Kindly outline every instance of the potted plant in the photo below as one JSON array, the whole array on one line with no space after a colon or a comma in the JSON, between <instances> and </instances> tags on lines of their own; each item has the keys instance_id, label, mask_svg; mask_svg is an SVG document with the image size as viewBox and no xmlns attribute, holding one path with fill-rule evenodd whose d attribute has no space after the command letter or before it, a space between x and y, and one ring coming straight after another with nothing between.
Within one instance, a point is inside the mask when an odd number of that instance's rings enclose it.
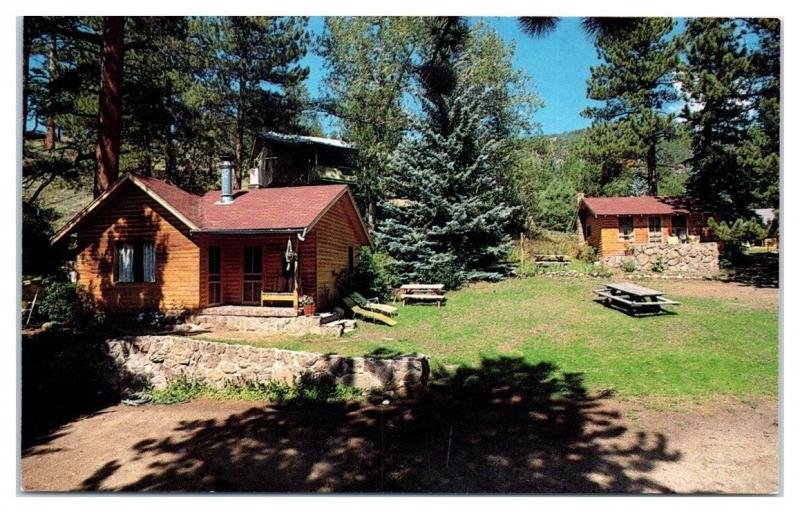
<instances>
[{"instance_id":1,"label":"potted plant","mask_svg":"<svg viewBox=\"0 0 800 513\"><path fill-rule=\"evenodd\" d=\"M313 297L308 295L304 295L299 298L299 304L303 309L305 316L311 316L315 315L315 302Z\"/></svg>"}]
</instances>

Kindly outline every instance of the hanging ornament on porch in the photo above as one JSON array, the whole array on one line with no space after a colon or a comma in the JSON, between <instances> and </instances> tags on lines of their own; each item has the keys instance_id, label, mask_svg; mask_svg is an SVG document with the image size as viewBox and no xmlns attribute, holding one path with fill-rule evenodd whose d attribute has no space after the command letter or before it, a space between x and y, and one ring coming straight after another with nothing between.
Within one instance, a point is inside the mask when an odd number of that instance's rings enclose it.
<instances>
[{"instance_id":1,"label":"hanging ornament on porch","mask_svg":"<svg viewBox=\"0 0 800 513\"><path fill-rule=\"evenodd\" d=\"M287 239L287 245L285 253L286 271L291 270L291 265L294 260L296 256L291 243L291 239Z\"/></svg>"}]
</instances>

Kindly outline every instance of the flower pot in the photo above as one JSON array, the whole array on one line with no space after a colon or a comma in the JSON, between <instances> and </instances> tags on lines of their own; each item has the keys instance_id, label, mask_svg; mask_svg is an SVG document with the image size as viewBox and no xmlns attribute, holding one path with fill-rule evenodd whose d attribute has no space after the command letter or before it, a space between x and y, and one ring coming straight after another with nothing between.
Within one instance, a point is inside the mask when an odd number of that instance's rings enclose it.
<instances>
[{"instance_id":1,"label":"flower pot","mask_svg":"<svg viewBox=\"0 0 800 513\"><path fill-rule=\"evenodd\" d=\"M303 307L304 315L307 316L313 316L315 313L315 305L311 304L312 305L304 305Z\"/></svg>"}]
</instances>

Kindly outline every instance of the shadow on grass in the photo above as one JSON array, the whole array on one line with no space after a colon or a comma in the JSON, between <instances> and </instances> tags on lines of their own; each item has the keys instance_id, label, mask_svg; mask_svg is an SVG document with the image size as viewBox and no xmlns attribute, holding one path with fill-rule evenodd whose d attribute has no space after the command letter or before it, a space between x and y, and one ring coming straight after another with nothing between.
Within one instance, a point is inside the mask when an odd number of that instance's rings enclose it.
<instances>
[{"instance_id":1,"label":"shadow on grass","mask_svg":"<svg viewBox=\"0 0 800 513\"><path fill-rule=\"evenodd\" d=\"M594 300L594 302L609 309L621 312L631 317L636 318L677 315L677 313L671 310L668 310L656 305L652 306L638 306L635 312L620 305L602 298L599 298Z\"/></svg>"},{"instance_id":2,"label":"shadow on grass","mask_svg":"<svg viewBox=\"0 0 800 513\"><path fill-rule=\"evenodd\" d=\"M662 434L628 433L622 415L585 391L581 374L561 372L547 361L532 365L518 358L484 359L478 368L459 368L445 378L431 382L427 389L414 397L393 400L387 405L367 402L303 403L291 402L247 409L220 421L201 417L183 421L165 430L163 437L139 440L133 446L137 459L150 462L140 478L118 489L106 483L121 466L115 457L104 463L83 482L83 490L169 491L372 492L496 493L589 492L671 492L646 475L660 462L678 462L681 453L668 450L666 438Z\"/></svg>"},{"instance_id":3,"label":"shadow on grass","mask_svg":"<svg viewBox=\"0 0 800 513\"><path fill-rule=\"evenodd\" d=\"M775 253L756 253L752 254L741 255L732 268L726 269L721 281L732 282L748 286L753 286L761 288L779 288L779 254Z\"/></svg>"}]
</instances>

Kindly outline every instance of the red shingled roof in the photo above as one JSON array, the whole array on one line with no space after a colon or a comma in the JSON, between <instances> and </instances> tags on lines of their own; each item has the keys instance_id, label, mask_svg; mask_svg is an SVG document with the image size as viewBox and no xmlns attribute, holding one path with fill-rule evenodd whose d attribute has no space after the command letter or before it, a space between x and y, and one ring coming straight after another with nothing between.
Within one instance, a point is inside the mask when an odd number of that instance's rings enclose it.
<instances>
[{"instance_id":1,"label":"red shingled roof","mask_svg":"<svg viewBox=\"0 0 800 513\"><path fill-rule=\"evenodd\" d=\"M687 197L627 196L629 197L582 197L581 202L581 208L588 208L595 216L638 215L661 215L684 214L694 211L703 210L695 198Z\"/></svg>"},{"instance_id":2,"label":"red shingled roof","mask_svg":"<svg viewBox=\"0 0 800 513\"><path fill-rule=\"evenodd\" d=\"M201 211L200 207L201 199L200 197L184 190L177 186L155 178L149 177L136 176L137 180L185 216L197 226L201 226Z\"/></svg>"},{"instance_id":3,"label":"red shingled roof","mask_svg":"<svg viewBox=\"0 0 800 513\"><path fill-rule=\"evenodd\" d=\"M219 204L220 191L208 191L201 199L202 221L200 225L203 231L264 229L276 230L287 229L302 229L310 226L324 211L347 191L347 187L341 184L292 187L270 188L242 190L234 192L234 201L229 204Z\"/></svg>"},{"instance_id":4,"label":"red shingled roof","mask_svg":"<svg viewBox=\"0 0 800 513\"><path fill-rule=\"evenodd\" d=\"M347 186L343 184L254 189L235 191L233 203L219 205L220 191L210 191L201 196L187 192L179 187L155 178L126 175L119 180L103 195L97 198L61 229L52 239L52 244L80 225L86 216L102 203L108 200L125 181L129 181L144 190L183 220L192 230L202 231L279 230L297 230L310 229L331 206L344 195L349 195ZM364 239L369 240L366 228L361 221ZM354 215L360 220L357 209L353 203Z\"/></svg>"}]
</instances>

